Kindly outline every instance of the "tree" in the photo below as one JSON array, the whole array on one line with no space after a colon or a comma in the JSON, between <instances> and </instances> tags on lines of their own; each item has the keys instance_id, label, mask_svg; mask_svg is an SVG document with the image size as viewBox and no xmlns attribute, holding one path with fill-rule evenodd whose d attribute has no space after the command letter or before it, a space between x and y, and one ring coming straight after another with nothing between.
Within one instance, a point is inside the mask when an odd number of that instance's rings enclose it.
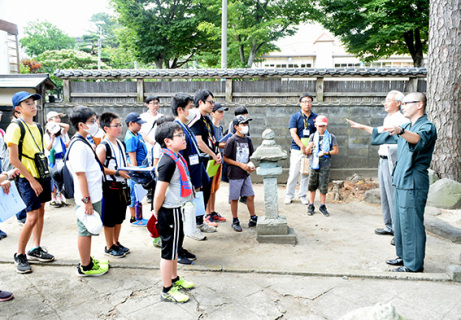
<instances>
[{"instance_id":1,"label":"tree","mask_svg":"<svg viewBox=\"0 0 461 320\"><path fill-rule=\"evenodd\" d=\"M93 15L90 20L94 26L92 30L87 34L82 35L82 44L79 45L79 50L84 51L93 55L98 55L98 42L101 37L101 44L102 48L115 48L119 47L119 41L117 40L116 31L120 27L115 18L106 13L102 12Z\"/></svg>"},{"instance_id":2,"label":"tree","mask_svg":"<svg viewBox=\"0 0 461 320\"><path fill-rule=\"evenodd\" d=\"M52 50L71 49L75 47L75 39L69 36L57 27L49 22L45 21L41 22L38 20L30 23L25 27L24 32L26 36L20 40L21 46L25 48L26 53L32 56L36 56L48 50Z\"/></svg>"},{"instance_id":3,"label":"tree","mask_svg":"<svg viewBox=\"0 0 461 320\"><path fill-rule=\"evenodd\" d=\"M228 65L232 67L251 67L258 58L264 54L279 49L272 43L278 39L295 34L296 29L296 25L309 19L308 13L311 9L311 5L309 1L301 0L228 0ZM221 32L221 20L213 22L202 22L199 29L207 31L209 36L215 41L219 41ZM217 16L221 16L221 0L208 0L208 6L216 11ZM219 58L219 50L213 54L203 56L210 64L217 63L220 61L212 56Z\"/></svg>"},{"instance_id":4,"label":"tree","mask_svg":"<svg viewBox=\"0 0 461 320\"><path fill-rule=\"evenodd\" d=\"M388 57L394 54L410 54L416 67L423 67L423 53L427 53L428 45L429 15L429 0L318 0L313 13L317 20L327 29L340 38L349 53L355 54L367 62L374 61L382 57Z\"/></svg>"},{"instance_id":5,"label":"tree","mask_svg":"<svg viewBox=\"0 0 461 320\"><path fill-rule=\"evenodd\" d=\"M461 124L460 120L461 106L461 31L461 9L459 0L431 0L431 9L428 63L428 116L437 128L438 139L435 148L432 164L433 169L438 173L441 178L448 178L461 182Z\"/></svg>"},{"instance_id":6,"label":"tree","mask_svg":"<svg viewBox=\"0 0 461 320\"><path fill-rule=\"evenodd\" d=\"M118 21L125 29L119 33L118 39L121 43L121 47L132 52L138 61L145 63L154 63L159 68L178 68L192 60L197 52L205 48L209 49L220 45L208 40L205 33L196 29L202 20L217 19L211 15L207 15L207 8L197 0L142 0L138 1L128 0L111 0L112 4L118 14Z\"/></svg>"}]
</instances>

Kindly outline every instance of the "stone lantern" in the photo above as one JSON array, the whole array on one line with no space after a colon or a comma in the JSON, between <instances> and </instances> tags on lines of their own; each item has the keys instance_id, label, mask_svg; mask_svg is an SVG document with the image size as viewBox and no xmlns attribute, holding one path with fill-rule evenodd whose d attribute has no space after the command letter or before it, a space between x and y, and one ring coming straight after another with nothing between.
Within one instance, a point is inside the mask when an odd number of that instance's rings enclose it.
<instances>
[{"instance_id":1,"label":"stone lantern","mask_svg":"<svg viewBox=\"0 0 461 320\"><path fill-rule=\"evenodd\" d=\"M257 175L263 176L264 188L265 216L259 218L256 228L257 234L257 241L261 243L269 243L296 244L296 236L293 229L289 228L286 217L278 214L278 201L277 178L282 172L282 168L278 164L279 160L287 159L287 152L283 150L276 143L274 139L275 135L271 129L266 129L262 134L263 142L255 151L251 157L251 161L259 161L259 166L256 170Z\"/></svg>"}]
</instances>

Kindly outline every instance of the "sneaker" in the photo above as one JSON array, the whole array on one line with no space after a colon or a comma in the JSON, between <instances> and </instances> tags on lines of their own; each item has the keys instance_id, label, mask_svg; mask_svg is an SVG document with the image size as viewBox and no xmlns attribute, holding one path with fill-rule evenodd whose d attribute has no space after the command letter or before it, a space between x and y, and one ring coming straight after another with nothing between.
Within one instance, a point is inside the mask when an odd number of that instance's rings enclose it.
<instances>
[{"instance_id":1,"label":"sneaker","mask_svg":"<svg viewBox=\"0 0 461 320\"><path fill-rule=\"evenodd\" d=\"M85 271L84 272L83 268L79 262L79 264L77 270L77 275L81 277L96 276L101 276L108 272L109 266L104 264L94 263L94 259L93 261L93 266L91 270Z\"/></svg>"},{"instance_id":2,"label":"sneaker","mask_svg":"<svg viewBox=\"0 0 461 320\"><path fill-rule=\"evenodd\" d=\"M173 283L174 288L175 287L178 287L184 289L189 290L193 288L194 288L194 284L192 282L188 281L187 281L182 277L181 276L178 278L180 279Z\"/></svg>"},{"instance_id":3,"label":"sneaker","mask_svg":"<svg viewBox=\"0 0 461 320\"><path fill-rule=\"evenodd\" d=\"M196 255L183 248L181 251L181 255L186 257L190 260L195 261L196 259Z\"/></svg>"},{"instance_id":4,"label":"sneaker","mask_svg":"<svg viewBox=\"0 0 461 320\"><path fill-rule=\"evenodd\" d=\"M21 219L17 219L17 223L20 225L24 225L26 221L26 217L25 217Z\"/></svg>"},{"instance_id":5,"label":"sneaker","mask_svg":"<svg viewBox=\"0 0 461 320\"><path fill-rule=\"evenodd\" d=\"M50 202L50 206L56 208L60 208L62 206L61 203L58 202L54 200Z\"/></svg>"},{"instance_id":6,"label":"sneaker","mask_svg":"<svg viewBox=\"0 0 461 320\"><path fill-rule=\"evenodd\" d=\"M54 256L48 253L46 249L45 251L42 247L39 247L29 251L27 254L30 260L37 260L43 262L50 262L54 260L55 259Z\"/></svg>"},{"instance_id":7,"label":"sneaker","mask_svg":"<svg viewBox=\"0 0 461 320\"><path fill-rule=\"evenodd\" d=\"M217 231L216 227L210 226L208 224L204 223L200 225L197 225L198 229L202 232L207 233L212 233Z\"/></svg>"},{"instance_id":8,"label":"sneaker","mask_svg":"<svg viewBox=\"0 0 461 320\"><path fill-rule=\"evenodd\" d=\"M117 242L117 246L124 252L127 254L131 253L130 252L130 249L120 244L120 242Z\"/></svg>"},{"instance_id":9,"label":"sneaker","mask_svg":"<svg viewBox=\"0 0 461 320\"><path fill-rule=\"evenodd\" d=\"M305 198L307 197L300 197L299 199L302 205L308 205L309 203L309 201Z\"/></svg>"},{"instance_id":10,"label":"sneaker","mask_svg":"<svg viewBox=\"0 0 461 320\"><path fill-rule=\"evenodd\" d=\"M242 196L239 201L244 204L247 204L247 197L246 196Z\"/></svg>"},{"instance_id":11,"label":"sneaker","mask_svg":"<svg viewBox=\"0 0 461 320\"><path fill-rule=\"evenodd\" d=\"M19 273L23 274L32 272L31 268L26 255L24 254L19 254L18 256L16 252L14 255L14 261L16 265L17 271Z\"/></svg>"},{"instance_id":12,"label":"sneaker","mask_svg":"<svg viewBox=\"0 0 461 320\"><path fill-rule=\"evenodd\" d=\"M248 226L251 228L252 227L256 227L258 218L256 215L254 218L252 218L250 217Z\"/></svg>"},{"instance_id":13,"label":"sneaker","mask_svg":"<svg viewBox=\"0 0 461 320\"><path fill-rule=\"evenodd\" d=\"M161 294L161 299L162 301L178 303L184 303L188 301L189 301L189 296L179 291L179 287L175 286L171 286L173 287L167 292L166 293L162 291Z\"/></svg>"},{"instance_id":14,"label":"sneaker","mask_svg":"<svg viewBox=\"0 0 461 320\"><path fill-rule=\"evenodd\" d=\"M105 260L99 260L93 257L91 257L92 260L94 264L105 265L109 266L109 261L104 259Z\"/></svg>"},{"instance_id":15,"label":"sneaker","mask_svg":"<svg viewBox=\"0 0 461 320\"><path fill-rule=\"evenodd\" d=\"M287 205L291 204L292 202L292 198L288 197L286 197L284 201L284 204Z\"/></svg>"},{"instance_id":16,"label":"sneaker","mask_svg":"<svg viewBox=\"0 0 461 320\"><path fill-rule=\"evenodd\" d=\"M0 240L7 237L7 235L4 231L0 230Z\"/></svg>"},{"instance_id":17,"label":"sneaker","mask_svg":"<svg viewBox=\"0 0 461 320\"><path fill-rule=\"evenodd\" d=\"M313 215L315 210L315 206L313 204L309 204L308 207L308 209L307 214L311 216Z\"/></svg>"},{"instance_id":18,"label":"sneaker","mask_svg":"<svg viewBox=\"0 0 461 320\"><path fill-rule=\"evenodd\" d=\"M232 228L236 231L238 232L242 232L242 227L241 229L240 222L238 221L234 221L236 222L233 222Z\"/></svg>"},{"instance_id":19,"label":"sneaker","mask_svg":"<svg viewBox=\"0 0 461 320\"><path fill-rule=\"evenodd\" d=\"M226 222L227 220L226 218L222 217L219 213L215 212L212 212L211 215L214 221L221 222Z\"/></svg>"},{"instance_id":20,"label":"sneaker","mask_svg":"<svg viewBox=\"0 0 461 320\"><path fill-rule=\"evenodd\" d=\"M66 202L62 201L61 204L61 206L66 207L70 206L71 205Z\"/></svg>"},{"instance_id":21,"label":"sneaker","mask_svg":"<svg viewBox=\"0 0 461 320\"><path fill-rule=\"evenodd\" d=\"M206 215L205 218L205 223L212 227L215 227L215 229L218 225L214 220L212 216L210 215Z\"/></svg>"},{"instance_id":22,"label":"sneaker","mask_svg":"<svg viewBox=\"0 0 461 320\"><path fill-rule=\"evenodd\" d=\"M105 255L111 256L115 258L122 258L126 256L126 253L120 249L117 245L112 245L108 250L106 246L104 250L105 251Z\"/></svg>"},{"instance_id":23,"label":"sneaker","mask_svg":"<svg viewBox=\"0 0 461 320\"><path fill-rule=\"evenodd\" d=\"M13 299L14 297L13 293L5 291L1 291L0 289L0 301L7 301Z\"/></svg>"},{"instance_id":24,"label":"sneaker","mask_svg":"<svg viewBox=\"0 0 461 320\"><path fill-rule=\"evenodd\" d=\"M130 224L134 222L136 222L136 218L134 217L130 217Z\"/></svg>"},{"instance_id":25,"label":"sneaker","mask_svg":"<svg viewBox=\"0 0 461 320\"><path fill-rule=\"evenodd\" d=\"M179 264L188 265L192 265L193 263L193 261L184 256L180 256L177 261Z\"/></svg>"},{"instance_id":26,"label":"sneaker","mask_svg":"<svg viewBox=\"0 0 461 320\"><path fill-rule=\"evenodd\" d=\"M146 227L147 225L148 220L146 219L142 219L140 220L136 220L130 224L132 225L130 226L137 227ZM131 219L130 220L131 222Z\"/></svg>"},{"instance_id":27,"label":"sneaker","mask_svg":"<svg viewBox=\"0 0 461 320\"><path fill-rule=\"evenodd\" d=\"M207 239L208 238L204 235L202 233L198 227L199 226L197 226L194 231L193 235L188 235L188 237L194 240L199 241L203 241Z\"/></svg>"},{"instance_id":28,"label":"sneaker","mask_svg":"<svg viewBox=\"0 0 461 320\"><path fill-rule=\"evenodd\" d=\"M162 244L161 237L156 237L158 238L154 238L153 241L153 245L156 247L161 248L162 246Z\"/></svg>"},{"instance_id":29,"label":"sneaker","mask_svg":"<svg viewBox=\"0 0 461 320\"><path fill-rule=\"evenodd\" d=\"M319 210L325 217L329 217L330 215L325 205L321 205L319 209Z\"/></svg>"}]
</instances>

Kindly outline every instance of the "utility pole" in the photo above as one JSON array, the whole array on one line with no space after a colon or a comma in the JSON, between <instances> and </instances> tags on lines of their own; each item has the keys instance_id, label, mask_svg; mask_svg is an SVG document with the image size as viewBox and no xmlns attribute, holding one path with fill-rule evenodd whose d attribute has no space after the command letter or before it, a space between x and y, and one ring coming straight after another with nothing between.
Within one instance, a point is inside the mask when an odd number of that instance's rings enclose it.
<instances>
[{"instance_id":1,"label":"utility pole","mask_svg":"<svg viewBox=\"0 0 461 320\"><path fill-rule=\"evenodd\" d=\"M101 70L101 49L102 35L102 31L100 28L98 43L98 70Z\"/></svg>"},{"instance_id":2,"label":"utility pole","mask_svg":"<svg viewBox=\"0 0 461 320\"><path fill-rule=\"evenodd\" d=\"M223 69L227 69L227 0L222 0L222 26L221 47L221 68Z\"/></svg>"}]
</instances>

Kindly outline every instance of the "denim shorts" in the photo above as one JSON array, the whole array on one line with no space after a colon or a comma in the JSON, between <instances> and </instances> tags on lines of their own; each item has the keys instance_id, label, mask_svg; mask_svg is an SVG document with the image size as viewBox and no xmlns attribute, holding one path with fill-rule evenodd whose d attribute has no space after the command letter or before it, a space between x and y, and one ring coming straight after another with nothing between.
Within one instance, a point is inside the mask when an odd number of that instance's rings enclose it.
<instances>
[{"instance_id":1,"label":"denim shorts","mask_svg":"<svg viewBox=\"0 0 461 320\"><path fill-rule=\"evenodd\" d=\"M26 211L29 212L41 208L41 204L47 202L51 200L51 180L44 181L40 179L36 180L42 185L43 191L37 196L35 192L32 188L29 181L25 178L19 178L17 184L18 190L20 194L22 199L26 205Z\"/></svg>"}]
</instances>

